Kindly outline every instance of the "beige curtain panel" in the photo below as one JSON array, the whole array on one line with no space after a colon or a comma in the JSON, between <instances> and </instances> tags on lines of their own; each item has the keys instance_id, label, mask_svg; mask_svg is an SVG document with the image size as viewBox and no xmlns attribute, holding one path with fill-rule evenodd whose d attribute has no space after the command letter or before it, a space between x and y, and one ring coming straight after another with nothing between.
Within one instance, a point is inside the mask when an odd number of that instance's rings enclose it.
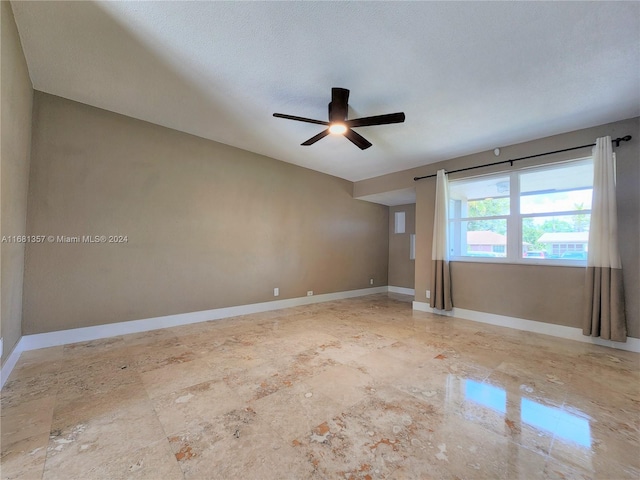
<instances>
[{"instance_id":1,"label":"beige curtain panel","mask_svg":"<svg viewBox=\"0 0 640 480\"><path fill-rule=\"evenodd\" d=\"M451 311L453 307L451 292L451 281L448 248L448 208L449 204L448 185L448 180L444 170L437 171L436 190L436 195L432 250L432 264L431 293L430 306L435 309Z\"/></svg>"},{"instance_id":2,"label":"beige curtain panel","mask_svg":"<svg viewBox=\"0 0 640 480\"><path fill-rule=\"evenodd\" d=\"M626 324L622 270L618 246L616 194L615 187L615 157L612 146L611 138L608 136L597 139L593 152L594 176L590 230L589 235L586 280L586 304L583 331L584 335L622 342L626 341Z\"/></svg>"}]
</instances>

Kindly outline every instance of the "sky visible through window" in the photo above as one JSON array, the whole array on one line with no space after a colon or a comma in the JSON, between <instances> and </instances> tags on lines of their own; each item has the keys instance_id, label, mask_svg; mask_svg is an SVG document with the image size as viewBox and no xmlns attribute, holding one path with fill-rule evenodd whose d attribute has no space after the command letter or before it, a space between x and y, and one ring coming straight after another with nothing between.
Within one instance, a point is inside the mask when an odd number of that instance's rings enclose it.
<instances>
[{"instance_id":1,"label":"sky visible through window","mask_svg":"<svg viewBox=\"0 0 640 480\"><path fill-rule=\"evenodd\" d=\"M520 209L522 214L543 213L582 210L590 210L592 202L592 189L587 189L583 190L577 190L564 192L560 192L532 195L523 195L520 199ZM543 220L537 219L541 224Z\"/></svg>"}]
</instances>

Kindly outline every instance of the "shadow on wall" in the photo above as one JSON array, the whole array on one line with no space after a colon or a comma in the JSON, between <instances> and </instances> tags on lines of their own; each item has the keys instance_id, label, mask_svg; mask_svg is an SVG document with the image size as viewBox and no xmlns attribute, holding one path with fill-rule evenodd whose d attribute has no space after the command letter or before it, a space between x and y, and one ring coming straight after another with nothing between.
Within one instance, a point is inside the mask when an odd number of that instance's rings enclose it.
<instances>
[{"instance_id":1,"label":"shadow on wall","mask_svg":"<svg viewBox=\"0 0 640 480\"><path fill-rule=\"evenodd\" d=\"M209 77L194 83L186 65L182 69L166 54L149 45L108 11L108 5L55 3L56 9L45 2L32 11L25 8L24 28L28 28L29 15L47 15L47 34L58 35L56 21L70 15L76 27L60 64L50 73L60 85L76 63L125 55L130 69L102 62L78 78L71 78L59 97L36 91L28 221L30 230L58 236L127 235L126 243L100 246L74 241L27 246L23 334L33 334L271 301L274 287L279 288L280 299L302 297L311 289L316 294L367 288L373 275L377 286L387 283L387 207L353 200L351 182L174 130L158 120L163 110L153 101L164 100L175 113L175 122L200 122L200 129L236 129L243 133L241 113L230 108L232 101ZM74 86L91 85L97 100L90 101L74 90ZM108 98L120 97L123 110L111 114ZM90 48L77 48L76 42L87 42ZM41 55L50 46L36 48ZM194 119L185 118L192 108ZM127 117L144 117L146 122Z\"/></svg>"},{"instance_id":2,"label":"shadow on wall","mask_svg":"<svg viewBox=\"0 0 640 480\"><path fill-rule=\"evenodd\" d=\"M22 29L28 29L33 17L46 17L49 31L23 38L25 52L37 63L38 57L51 56L57 59L53 68L34 76L34 88L83 103L167 127L176 129L214 140L238 135L249 136L252 145L275 144L270 138L257 132L245 132L241 115L243 102L231 92L223 89L219 80L196 65L190 65L188 59L178 58L172 55L170 48L154 41L151 35L136 34L134 24L126 25L110 11L110 6L91 2L43 2L35 8L15 3L16 18ZM56 85L56 91L49 92L40 85ZM52 49L59 44L66 46L63 54ZM56 39L45 46L41 43L42 37ZM90 69L75 69L76 64L92 65ZM114 59L114 62L96 62L99 58ZM170 119L165 118L167 109L174 113ZM92 85L92 91L86 95L86 85ZM58 25L71 25L65 31L61 30ZM115 106L110 98L119 98Z\"/></svg>"}]
</instances>

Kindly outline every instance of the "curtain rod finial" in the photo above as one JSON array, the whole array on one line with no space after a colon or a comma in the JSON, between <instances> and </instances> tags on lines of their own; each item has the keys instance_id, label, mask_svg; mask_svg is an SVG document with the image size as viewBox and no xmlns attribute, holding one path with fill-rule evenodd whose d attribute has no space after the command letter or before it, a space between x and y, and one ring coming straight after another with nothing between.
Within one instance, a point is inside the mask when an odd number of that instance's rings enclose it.
<instances>
[{"instance_id":1,"label":"curtain rod finial","mask_svg":"<svg viewBox=\"0 0 640 480\"><path fill-rule=\"evenodd\" d=\"M621 146L620 145L620 142L623 141L627 142L631 140L632 138L632 136L631 135L627 135L623 137L619 137L611 141L616 144L614 145L617 147Z\"/></svg>"}]
</instances>

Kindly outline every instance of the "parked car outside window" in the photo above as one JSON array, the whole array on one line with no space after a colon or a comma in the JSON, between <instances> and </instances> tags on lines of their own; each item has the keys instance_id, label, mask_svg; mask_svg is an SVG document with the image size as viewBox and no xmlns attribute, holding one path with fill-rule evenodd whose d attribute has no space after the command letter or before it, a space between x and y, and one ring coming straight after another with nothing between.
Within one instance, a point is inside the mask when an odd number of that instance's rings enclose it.
<instances>
[{"instance_id":1,"label":"parked car outside window","mask_svg":"<svg viewBox=\"0 0 640 480\"><path fill-rule=\"evenodd\" d=\"M587 252L582 251L584 252L566 252L562 254L560 258L564 259L575 260L586 260L587 258Z\"/></svg>"}]
</instances>

